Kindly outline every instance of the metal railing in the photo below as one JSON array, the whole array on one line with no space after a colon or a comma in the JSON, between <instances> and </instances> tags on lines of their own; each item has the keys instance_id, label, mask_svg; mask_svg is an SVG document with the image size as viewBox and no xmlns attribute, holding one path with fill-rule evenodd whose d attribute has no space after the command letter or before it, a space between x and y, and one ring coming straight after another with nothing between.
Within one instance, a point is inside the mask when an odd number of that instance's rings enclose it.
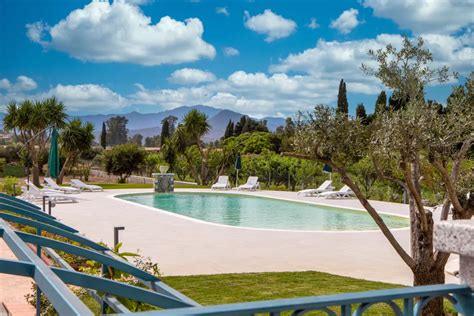
<instances>
[{"instance_id":1,"label":"metal railing","mask_svg":"<svg viewBox=\"0 0 474 316\"><path fill-rule=\"evenodd\" d=\"M59 313L66 315L92 315L91 311L66 285L71 285L86 288L90 296L100 303L103 314L107 306L117 313L130 314L130 310L116 297L122 297L156 306L162 310L143 312L152 315L268 315L274 316L283 314L298 316L314 311L319 311L331 316L363 315L371 306L381 303L387 305L393 315L419 315L426 304L433 299L442 297L450 301L455 311L465 315L474 315L474 293L468 285L457 285L451 284L413 287L333 295L295 298L209 306L201 306L196 302L162 282L159 278L137 268L124 260L107 248L80 235L75 229L61 223L54 217L45 213L35 205L0 193L0 235L19 260L0 259L0 273L4 273L30 277ZM101 263L103 271L109 267L128 273L147 288L123 283L100 276L90 275L75 271L55 250L61 251ZM45 231L64 237L81 245L77 246L58 240L14 230L8 222L34 227L38 232ZM40 257L42 249L60 268L47 265ZM37 248L37 253L30 249L27 244L34 244ZM40 313L40 303L36 313Z\"/></svg>"}]
</instances>

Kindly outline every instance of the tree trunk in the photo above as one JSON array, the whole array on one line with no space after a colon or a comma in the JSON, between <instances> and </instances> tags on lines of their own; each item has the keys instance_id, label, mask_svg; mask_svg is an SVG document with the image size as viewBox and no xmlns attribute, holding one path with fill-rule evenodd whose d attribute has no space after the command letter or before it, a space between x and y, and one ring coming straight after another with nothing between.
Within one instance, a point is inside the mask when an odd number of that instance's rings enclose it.
<instances>
[{"instance_id":1,"label":"tree trunk","mask_svg":"<svg viewBox=\"0 0 474 316\"><path fill-rule=\"evenodd\" d=\"M444 264L442 268L437 267L433 264L431 265L423 265L417 266L414 272L414 286L419 286L441 284L445 284ZM424 308L422 312L422 316L440 316L444 315L443 302L443 298L438 298L430 301Z\"/></svg>"},{"instance_id":2,"label":"tree trunk","mask_svg":"<svg viewBox=\"0 0 474 316\"><path fill-rule=\"evenodd\" d=\"M56 182L58 183L56 184L61 184L63 183L63 179L66 171L69 166L69 161L70 161L69 157L67 157L61 169Z\"/></svg>"},{"instance_id":3,"label":"tree trunk","mask_svg":"<svg viewBox=\"0 0 474 316\"><path fill-rule=\"evenodd\" d=\"M204 152L204 150L200 148L201 156L201 169L200 171L201 185L205 185L207 182L207 173L208 175L207 165L208 151Z\"/></svg>"},{"instance_id":4,"label":"tree trunk","mask_svg":"<svg viewBox=\"0 0 474 316\"><path fill-rule=\"evenodd\" d=\"M444 267L445 265L440 266L436 264L434 256L433 243L433 227L434 225L431 212L427 212L426 215L428 226L428 231L423 232L421 228L421 223L420 214L416 211L414 218L414 226L412 230L412 244L413 258L415 261L415 267L413 268L414 280L414 286L419 286L439 284L444 284L445 280ZM433 316L444 315L443 306L443 298L431 300L423 310L422 315L427 316Z\"/></svg>"},{"instance_id":5,"label":"tree trunk","mask_svg":"<svg viewBox=\"0 0 474 316\"><path fill-rule=\"evenodd\" d=\"M32 181L34 185L38 186L42 185L40 184L39 175L39 167L37 163L34 163L32 167Z\"/></svg>"}]
</instances>

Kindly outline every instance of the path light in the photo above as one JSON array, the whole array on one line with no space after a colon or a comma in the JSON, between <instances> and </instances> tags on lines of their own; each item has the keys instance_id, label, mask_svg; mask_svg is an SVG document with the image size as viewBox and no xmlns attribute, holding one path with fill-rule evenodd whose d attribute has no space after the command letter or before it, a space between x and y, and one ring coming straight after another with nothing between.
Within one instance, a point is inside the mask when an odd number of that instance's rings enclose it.
<instances>
[{"instance_id":1,"label":"path light","mask_svg":"<svg viewBox=\"0 0 474 316\"><path fill-rule=\"evenodd\" d=\"M117 226L119 227L114 227L114 248L116 247L119 242L119 231L121 230L125 230L125 227L121 226Z\"/></svg>"}]
</instances>

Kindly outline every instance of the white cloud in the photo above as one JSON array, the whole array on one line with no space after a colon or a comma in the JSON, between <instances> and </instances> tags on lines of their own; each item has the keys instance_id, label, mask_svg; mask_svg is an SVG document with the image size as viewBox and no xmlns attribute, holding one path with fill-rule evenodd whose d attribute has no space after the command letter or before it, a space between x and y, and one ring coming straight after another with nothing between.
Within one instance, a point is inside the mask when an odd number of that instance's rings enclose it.
<instances>
[{"instance_id":1,"label":"white cloud","mask_svg":"<svg viewBox=\"0 0 474 316\"><path fill-rule=\"evenodd\" d=\"M196 18L190 18L183 22L177 21L168 16L162 17L158 23L153 24L150 17L144 15L140 8L124 1L117 1L111 2L94 0L83 8L72 11L67 17L52 27L47 26L40 22L27 25L27 34L30 39L46 48L63 51L80 60L99 62L123 62L147 65L174 64L197 61L202 58L214 58L215 50L213 46L205 42L202 37L204 31L202 22ZM46 32L51 39L47 41L44 36Z\"/></svg>"},{"instance_id":2,"label":"white cloud","mask_svg":"<svg viewBox=\"0 0 474 316\"><path fill-rule=\"evenodd\" d=\"M213 73L206 71L201 70L192 68L183 68L173 72L168 79L171 82L179 84L195 84L214 81L216 79Z\"/></svg>"},{"instance_id":3,"label":"white cloud","mask_svg":"<svg viewBox=\"0 0 474 316\"><path fill-rule=\"evenodd\" d=\"M358 11L359 10L355 9L351 8L351 9L344 11L337 19L332 21L330 25L331 28L337 29L340 33L344 34L348 34L356 27L360 24L360 21L357 19Z\"/></svg>"},{"instance_id":4,"label":"white cloud","mask_svg":"<svg viewBox=\"0 0 474 316\"><path fill-rule=\"evenodd\" d=\"M278 112L290 115L299 110L309 110L316 104L320 102L325 103L333 101L336 97L337 92L338 80L322 80L309 76L292 76L280 73L270 75L263 73L249 73L242 71L236 71L227 78L218 80L198 87L171 89L140 89L128 98L134 104L160 105L165 108L171 108L185 104L201 104L248 113L257 117L273 116Z\"/></svg>"},{"instance_id":5,"label":"white cloud","mask_svg":"<svg viewBox=\"0 0 474 316\"><path fill-rule=\"evenodd\" d=\"M229 47L225 47L223 50L224 55L230 57L234 56L238 56L240 54L239 50L235 49L237 48Z\"/></svg>"},{"instance_id":6,"label":"white cloud","mask_svg":"<svg viewBox=\"0 0 474 316\"><path fill-rule=\"evenodd\" d=\"M44 37L44 33L48 31L49 28L50 27L41 21L39 21L30 24L26 24L27 34L27 36L31 41L39 43L43 43L42 38Z\"/></svg>"},{"instance_id":7,"label":"white cloud","mask_svg":"<svg viewBox=\"0 0 474 316\"><path fill-rule=\"evenodd\" d=\"M155 1L153 0L122 0L122 1L135 5L146 5L151 3Z\"/></svg>"},{"instance_id":8,"label":"white cloud","mask_svg":"<svg viewBox=\"0 0 474 316\"><path fill-rule=\"evenodd\" d=\"M401 35L380 34L374 39L357 40L340 42L319 40L315 47L307 49L302 52L290 55L276 64L270 66L270 71L277 73L303 73L311 77L329 81L343 79L348 83L348 91L369 94L377 93L382 87L379 81L362 73L359 66L363 63L376 68L376 63L367 56L368 49L375 50L383 48L388 44L393 44L397 49L401 47L403 39ZM433 54L434 62L429 66L436 68L446 65L453 71L459 71L463 76L472 70L472 56L474 56L474 48L466 46L466 38L462 37L458 38L446 35L423 34L425 45Z\"/></svg>"},{"instance_id":9,"label":"white cloud","mask_svg":"<svg viewBox=\"0 0 474 316\"><path fill-rule=\"evenodd\" d=\"M226 15L224 16L229 16L230 14L228 10L227 11L227 7L216 7L216 13Z\"/></svg>"},{"instance_id":10,"label":"white cloud","mask_svg":"<svg viewBox=\"0 0 474 316\"><path fill-rule=\"evenodd\" d=\"M272 12L270 9L266 9L263 13L255 16L250 16L248 12L249 11L245 11L245 21L244 23L247 28L260 34L266 35L265 41L270 42L278 39L285 38L289 36L296 30L297 26L293 20L285 18Z\"/></svg>"},{"instance_id":11,"label":"white cloud","mask_svg":"<svg viewBox=\"0 0 474 316\"><path fill-rule=\"evenodd\" d=\"M148 105L168 109L183 105L200 104L214 106L246 113L258 117L273 116L277 113L291 115L300 110L309 110L318 103L334 103L337 97L337 88L341 77L347 82L348 92L370 95L376 95L383 87L376 79L364 75L360 69L362 63L377 66L367 56L368 49L376 50L384 47L389 43L398 48L402 45L403 37L398 34L380 34L376 38L350 41L329 41L319 40L315 46L298 53L291 54L276 64L270 66L270 73L235 71L226 78L216 79L213 74L202 70L185 68L178 70L169 76L171 81L193 85L179 87L174 89L150 88L139 83L135 84L136 91L129 95L121 95L104 86L92 84L72 85L58 85L45 93L30 95L31 99L41 98L47 95L56 95L72 111L89 113L106 112L130 106ZM434 63L430 66L435 67L446 65L465 76L472 69L472 56L474 56L473 40L470 33L458 37L435 34L422 34L427 48L433 53ZM15 85L27 87L26 80L18 79L13 83L6 79L0 80L0 87L7 91L7 95L0 94L0 103L5 104L12 99L20 100L26 96L26 91L13 92L11 87Z\"/></svg>"},{"instance_id":12,"label":"white cloud","mask_svg":"<svg viewBox=\"0 0 474 316\"><path fill-rule=\"evenodd\" d=\"M8 79L4 78L0 80L0 89L3 89L8 91L9 92L15 92L28 91L33 90L37 88L37 84L33 79L23 75L19 75L14 83L10 82Z\"/></svg>"},{"instance_id":13,"label":"white cloud","mask_svg":"<svg viewBox=\"0 0 474 316\"><path fill-rule=\"evenodd\" d=\"M59 100L63 102L67 108L68 111L86 113L104 113L104 111L115 110L119 109L127 105L128 103L127 99L106 87L101 85L93 84L65 85L59 84L43 94L38 95L38 98L43 98L49 96L55 96Z\"/></svg>"},{"instance_id":14,"label":"white cloud","mask_svg":"<svg viewBox=\"0 0 474 316\"><path fill-rule=\"evenodd\" d=\"M310 19L310 23L308 25L309 28L312 29L316 29L320 26L317 22L317 19L313 17Z\"/></svg>"},{"instance_id":15,"label":"white cloud","mask_svg":"<svg viewBox=\"0 0 474 316\"><path fill-rule=\"evenodd\" d=\"M4 89L6 90L10 89L11 85L10 81L8 79L4 78L0 80L0 89Z\"/></svg>"},{"instance_id":16,"label":"white cloud","mask_svg":"<svg viewBox=\"0 0 474 316\"><path fill-rule=\"evenodd\" d=\"M399 0L395 1L377 0L363 0L363 6L373 8L375 16L391 19L397 23L401 28L413 30L416 33L451 33L468 26L474 24L474 1L470 0L420 0L416 1L410 0Z\"/></svg>"}]
</instances>

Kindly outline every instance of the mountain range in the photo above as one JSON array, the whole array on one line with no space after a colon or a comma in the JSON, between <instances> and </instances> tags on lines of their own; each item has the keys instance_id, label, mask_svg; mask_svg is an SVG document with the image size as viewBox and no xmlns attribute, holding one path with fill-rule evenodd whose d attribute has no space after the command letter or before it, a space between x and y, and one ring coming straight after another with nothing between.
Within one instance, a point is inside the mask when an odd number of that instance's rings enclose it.
<instances>
[{"instance_id":1,"label":"mountain range","mask_svg":"<svg viewBox=\"0 0 474 316\"><path fill-rule=\"evenodd\" d=\"M166 116L173 115L178 117L178 124L191 109L196 109L204 113L208 116L208 121L211 126L210 132L204 136L204 141L208 142L216 140L222 137L230 119L235 123L245 114L203 105L195 105L193 106L182 106L172 109L154 113L140 113L135 111L123 114L107 114L85 115L75 116L86 122L91 122L94 126L94 134L98 140L101 132L103 122L115 116L125 116L128 120L127 128L129 129L129 138L140 133L144 138L161 134L161 122ZM285 124L285 119L280 117L266 117L261 119L267 121L267 126L270 131L275 131L277 127ZM0 111L0 129L3 128L3 117L6 115Z\"/></svg>"},{"instance_id":2,"label":"mountain range","mask_svg":"<svg viewBox=\"0 0 474 316\"><path fill-rule=\"evenodd\" d=\"M213 141L218 139L223 136L226 127L229 121L237 122L244 114L232 111L201 105L195 105L193 106L182 106L169 110L153 113L145 113L133 112L122 114L110 114L104 115L102 114L77 116L83 121L90 121L94 126L94 131L97 140L101 131L103 122L115 116L125 116L128 120L127 128L129 129L129 138L140 133L144 138L161 134L161 122L166 116L173 115L178 118L178 123L181 122L185 115L192 109L196 109L204 113L208 116L208 121L211 126L210 132L204 136L204 141ZM267 120L267 125L270 131L274 131L277 127L285 124L285 119L278 117L266 117L261 120Z\"/></svg>"}]
</instances>

